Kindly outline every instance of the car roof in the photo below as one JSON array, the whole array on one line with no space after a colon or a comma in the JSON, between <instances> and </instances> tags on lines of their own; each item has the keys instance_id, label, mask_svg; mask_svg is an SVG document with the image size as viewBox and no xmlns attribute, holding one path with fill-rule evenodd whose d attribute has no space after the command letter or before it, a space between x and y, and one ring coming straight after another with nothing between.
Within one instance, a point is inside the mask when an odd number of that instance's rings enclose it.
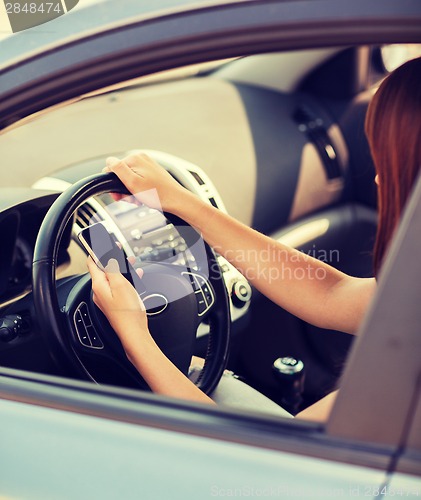
<instances>
[{"instance_id":1,"label":"car roof","mask_svg":"<svg viewBox=\"0 0 421 500\"><path fill-rule=\"evenodd\" d=\"M173 14L187 10L198 9L220 4L233 3L240 0L229 1L225 0L157 0L153 2L146 0L120 0L116 2L112 0L94 0L81 9L76 8L63 15L44 24L32 27L5 39L0 42L0 66L30 53L38 52L65 40L69 41L84 34L92 34L100 29L104 29L134 20L138 21Z\"/></svg>"},{"instance_id":2,"label":"car roof","mask_svg":"<svg viewBox=\"0 0 421 500\"><path fill-rule=\"evenodd\" d=\"M293 13L293 17L301 17L307 13L312 18L316 21L328 12L335 16L359 20L363 19L374 21L378 17L389 16L394 12L391 17L408 16L413 16L420 13L420 3L416 0L382 0L382 9L378 9L378 0L355 0L351 3L345 0L271 0L264 2L260 0L156 0L152 2L145 0L120 0L116 2L112 0L103 0L89 5L82 9L75 9L49 22L23 31L5 39L0 42L0 69L24 57L47 50L57 44L67 43L79 37L92 35L99 31L135 22L145 22L150 19L168 16L189 11L208 9L227 6L239 6L243 4L260 4L265 3L270 8L271 4L277 7L284 5L287 23L289 14Z\"/></svg>"}]
</instances>

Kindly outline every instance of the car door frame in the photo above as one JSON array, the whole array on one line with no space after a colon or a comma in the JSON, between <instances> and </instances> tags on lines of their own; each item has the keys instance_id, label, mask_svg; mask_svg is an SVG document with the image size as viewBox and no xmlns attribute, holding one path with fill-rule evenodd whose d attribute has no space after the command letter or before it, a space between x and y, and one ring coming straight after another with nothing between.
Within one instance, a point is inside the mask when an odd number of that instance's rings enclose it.
<instances>
[{"instance_id":1,"label":"car door frame","mask_svg":"<svg viewBox=\"0 0 421 500\"><path fill-rule=\"evenodd\" d=\"M239 55L299 48L392 42L421 41L421 11L416 2L383 0L381 13L376 0L356 0L350 5L333 0L276 2L263 0L258 2L229 2L151 16L125 19L117 23L74 35L71 39L52 45L46 50L44 45L34 48L29 57L18 56L0 68L0 128L4 130L31 115L98 89L140 76L178 66ZM326 427L304 422L281 422L260 418L256 415L238 415L227 410L203 408L181 402L175 403L122 392L116 395L111 388L82 387L79 382L66 382L37 375L1 370L1 398L44 406L64 408L68 411L95 414L104 418L120 419L141 425L151 425L161 415L163 427L191 434L208 435L218 439L252 444L258 446L391 471L402 451L402 435L407 431L412 405L406 405L404 418L400 418L394 440L378 432L375 442L367 441L370 432L359 433L358 429L374 429L376 416L367 407L360 410L361 424L357 430L347 431L348 409L355 396L355 387L348 389L353 377L351 370L371 333L367 324L345 375L341 397ZM373 391L382 384L382 375L370 372L369 384ZM95 394L107 395L107 405L95 410ZM128 398L135 407L130 408L130 417L116 404ZM72 23L71 13L56 21ZM18 34L12 44L24 43L24 39ZM49 391L61 392L57 400ZM106 8L111 10L119 8L111 3ZM192 415L200 420L200 424L192 422ZM369 320L375 322L376 314L372 313ZM392 401L395 394L390 391L389 397ZM87 392L92 401L85 401Z\"/></svg>"}]
</instances>

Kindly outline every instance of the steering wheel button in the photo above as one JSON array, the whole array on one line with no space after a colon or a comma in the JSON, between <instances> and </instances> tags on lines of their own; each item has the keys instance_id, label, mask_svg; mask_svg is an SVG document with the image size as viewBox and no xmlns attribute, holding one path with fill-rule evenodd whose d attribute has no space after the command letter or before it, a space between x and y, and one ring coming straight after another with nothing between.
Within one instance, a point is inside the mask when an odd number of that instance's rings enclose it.
<instances>
[{"instance_id":1,"label":"steering wheel button","mask_svg":"<svg viewBox=\"0 0 421 500\"><path fill-rule=\"evenodd\" d=\"M95 348L101 349L105 347L104 346L101 340L92 326L89 326L85 329L87 330L87 334L91 342L91 346Z\"/></svg>"},{"instance_id":2,"label":"steering wheel button","mask_svg":"<svg viewBox=\"0 0 421 500\"><path fill-rule=\"evenodd\" d=\"M76 329L79 331L80 328L83 332L84 330L84 322L81 314L79 310L78 310L75 315L75 321Z\"/></svg>"},{"instance_id":3,"label":"steering wheel button","mask_svg":"<svg viewBox=\"0 0 421 500\"><path fill-rule=\"evenodd\" d=\"M206 286L206 280L202 277L196 274L194 276L193 274L195 281L196 279L197 285L200 289L201 288L204 286Z\"/></svg>"},{"instance_id":4,"label":"steering wheel button","mask_svg":"<svg viewBox=\"0 0 421 500\"><path fill-rule=\"evenodd\" d=\"M196 293L200 292L200 290L198 290L197 284L194 278L192 273L188 272L182 272L181 274L187 277L189 280L193 289L195 290L195 294Z\"/></svg>"},{"instance_id":5,"label":"steering wheel button","mask_svg":"<svg viewBox=\"0 0 421 500\"><path fill-rule=\"evenodd\" d=\"M204 314L207 311L208 307L208 306L202 295L202 297L201 299L199 295L198 299L197 304L198 302L198 315L200 316Z\"/></svg>"},{"instance_id":6,"label":"steering wheel button","mask_svg":"<svg viewBox=\"0 0 421 500\"><path fill-rule=\"evenodd\" d=\"M87 334L83 334L85 335L81 336L81 343L86 346L89 347L91 347L92 344L91 343L88 335Z\"/></svg>"},{"instance_id":7,"label":"steering wheel button","mask_svg":"<svg viewBox=\"0 0 421 500\"><path fill-rule=\"evenodd\" d=\"M82 316L78 310L75 315L76 332L78 337L81 344L87 347L92 347L92 344L87 331L83 322Z\"/></svg>"},{"instance_id":8,"label":"steering wheel button","mask_svg":"<svg viewBox=\"0 0 421 500\"><path fill-rule=\"evenodd\" d=\"M207 295L205 292L205 296L208 306L211 306L212 305L214 300L213 301L213 297L211 293L207 293Z\"/></svg>"},{"instance_id":9,"label":"steering wheel button","mask_svg":"<svg viewBox=\"0 0 421 500\"><path fill-rule=\"evenodd\" d=\"M89 326L92 324L91 321L88 310L87 306L84 302L78 309L81 315L83 322L85 326Z\"/></svg>"}]
</instances>

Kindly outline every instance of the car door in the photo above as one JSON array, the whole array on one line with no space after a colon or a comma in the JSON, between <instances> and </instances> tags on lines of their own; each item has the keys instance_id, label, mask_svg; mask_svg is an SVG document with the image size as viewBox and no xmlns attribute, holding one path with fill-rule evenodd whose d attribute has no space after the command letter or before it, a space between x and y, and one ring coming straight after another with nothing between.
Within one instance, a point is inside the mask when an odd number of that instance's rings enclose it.
<instances>
[{"instance_id":1,"label":"car door","mask_svg":"<svg viewBox=\"0 0 421 500\"><path fill-rule=\"evenodd\" d=\"M408 259L418 248L414 230L420 195L419 188L400 238L408 243L408 250L401 255L398 241L376 303L367 321L346 373L340 399L327 425L276 421L253 414L241 415L108 388L94 388L90 385L1 369L1 384L3 445L7 461L2 470L5 493L28 495L37 488L41 495L49 491L65 497L58 479L72 470L77 480L67 482L69 495L86 492L106 498L111 457L117 457L122 468L110 475L129 497L134 492L123 488L142 489L153 498L172 491L181 498L230 495L234 491L264 491L268 486L284 496L292 496L294 491L305 498L313 494L338 497L362 494L374 497L388 482L398 463L400 473L419 474L419 442L413 437L419 424L419 390L414 374L419 373L419 361L415 354L419 345L414 326L419 323L419 312L413 300L396 303L396 267L402 258ZM82 33L44 50L45 39L26 57L23 38L8 41L5 47L14 56L0 71L0 123L5 133L14 123L46 108L129 78L187 63L256 52L308 46L343 45L389 41L419 41L421 12L416 3L385 1L379 13L378 2L357 1L350 6L338 1L310 2L227 2L147 16L134 2L128 2L127 12L110 2L101 9L105 26L90 26L97 31L84 31L95 16L69 15L54 21L70 32L73 18L83 25ZM400 328L400 344L408 346L395 360L392 355L395 337L380 334ZM415 273L411 274L398 291L406 290L408 297L419 296ZM390 308L390 301L397 304L395 322L378 322L385 308ZM23 469L32 491L18 484L17 472ZM34 469L33 450L41 451L42 459ZM86 471L92 464L99 464L92 481ZM93 444L89 456L79 454L90 440ZM128 466L137 460L143 465L142 473ZM202 478L202 469L211 470L212 480ZM253 471L254 480L244 479L244 471ZM171 480L171 490L162 479L162 472ZM385 373L390 377L386 392L383 384ZM379 412L389 417L379 426ZM44 476L46 470L57 473L52 478ZM402 378L394 376L405 365ZM373 394L381 395L374 401L380 405L373 407ZM300 482L310 486L301 490ZM384 360L377 369L378 358Z\"/></svg>"}]
</instances>

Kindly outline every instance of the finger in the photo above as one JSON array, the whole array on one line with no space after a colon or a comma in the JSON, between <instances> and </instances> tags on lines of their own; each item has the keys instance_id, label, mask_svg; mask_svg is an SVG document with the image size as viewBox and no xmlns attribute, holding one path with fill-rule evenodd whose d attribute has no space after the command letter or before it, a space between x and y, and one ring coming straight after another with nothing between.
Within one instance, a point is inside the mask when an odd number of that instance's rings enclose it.
<instances>
[{"instance_id":1,"label":"finger","mask_svg":"<svg viewBox=\"0 0 421 500\"><path fill-rule=\"evenodd\" d=\"M87 262L88 269L90 273L92 281L92 288L96 294L109 294L110 290L108 282L104 272L100 270L91 257L88 257Z\"/></svg>"},{"instance_id":2,"label":"finger","mask_svg":"<svg viewBox=\"0 0 421 500\"><path fill-rule=\"evenodd\" d=\"M116 157L107 157L106 160L106 165L102 170L102 172L111 172L110 166L111 166L119 162L120 160Z\"/></svg>"},{"instance_id":3,"label":"finger","mask_svg":"<svg viewBox=\"0 0 421 500\"><path fill-rule=\"evenodd\" d=\"M106 167L110 168L111 166L116 164L120 162L121 161L120 159L116 157L111 156L106 158Z\"/></svg>"},{"instance_id":4,"label":"finger","mask_svg":"<svg viewBox=\"0 0 421 500\"><path fill-rule=\"evenodd\" d=\"M127 257L128 262L137 270L139 269L142 264L140 258L134 256L131 256ZM142 271L142 276L143 274L143 269Z\"/></svg>"},{"instance_id":5,"label":"finger","mask_svg":"<svg viewBox=\"0 0 421 500\"><path fill-rule=\"evenodd\" d=\"M87 266L93 280L100 282L104 280L104 273L93 260L90 256L89 256L87 260Z\"/></svg>"},{"instance_id":6,"label":"finger","mask_svg":"<svg viewBox=\"0 0 421 500\"><path fill-rule=\"evenodd\" d=\"M110 196L117 202L121 200L124 196L124 195L117 193L110 193ZM102 169L102 173L107 173L112 172L112 171L108 165L107 165ZM106 160L106 161L111 160L109 159L114 160L114 157L111 157ZM113 161L110 161L110 165L114 163ZM119 160L117 159L116 159L117 161Z\"/></svg>"},{"instance_id":7,"label":"finger","mask_svg":"<svg viewBox=\"0 0 421 500\"><path fill-rule=\"evenodd\" d=\"M135 270L138 276L141 278L143 277L144 273L143 269L140 267L135 267L136 265L140 266L141 264L139 261L139 259L133 256L128 256L130 257L127 257L128 262L130 263Z\"/></svg>"},{"instance_id":8,"label":"finger","mask_svg":"<svg viewBox=\"0 0 421 500\"><path fill-rule=\"evenodd\" d=\"M141 166L149 164L154 164L156 163L150 156L145 153L141 151L138 151L140 152L130 154L127 156L123 158L123 161L127 163L128 166L133 167Z\"/></svg>"},{"instance_id":9,"label":"finger","mask_svg":"<svg viewBox=\"0 0 421 500\"><path fill-rule=\"evenodd\" d=\"M141 311L146 312L146 308L143 301L142 300L140 296L138 296L139 300L140 307Z\"/></svg>"},{"instance_id":10,"label":"finger","mask_svg":"<svg viewBox=\"0 0 421 500\"><path fill-rule=\"evenodd\" d=\"M120 270L118 262L116 259L110 259L106 267L105 268L106 273L112 273L112 274L116 273L120 273Z\"/></svg>"},{"instance_id":11,"label":"finger","mask_svg":"<svg viewBox=\"0 0 421 500\"><path fill-rule=\"evenodd\" d=\"M132 193L137 189L135 184L137 180L141 177L133 171L124 161L119 161L118 163L110 164L109 167L112 172L114 172L128 189Z\"/></svg>"},{"instance_id":12,"label":"finger","mask_svg":"<svg viewBox=\"0 0 421 500\"><path fill-rule=\"evenodd\" d=\"M105 269L105 275L107 280L108 280L111 293L117 289L123 287L124 289L127 285L131 286L127 280L123 276L120 271L118 263L116 259L110 259Z\"/></svg>"},{"instance_id":13,"label":"finger","mask_svg":"<svg viewBox=\"0 0 421 500\"><path fill-rule=\"evenodd\" d=\"M117 202L123 199L126 195L124 195L117 193L110 193L110 195L113 199L116 203Z\"/></svg>"},{"instance_id":14,"label":"finger","mask_svg":"<svg viewBox=\"0 0 421 500\"><path fill-rule=\"evenodd\" d=\"M96 278L97 273L101 271L99 269L93 260L92 257L88 256L87 259L87 264L88 270L93 278Z\"/></svg>"}]
</instances>

